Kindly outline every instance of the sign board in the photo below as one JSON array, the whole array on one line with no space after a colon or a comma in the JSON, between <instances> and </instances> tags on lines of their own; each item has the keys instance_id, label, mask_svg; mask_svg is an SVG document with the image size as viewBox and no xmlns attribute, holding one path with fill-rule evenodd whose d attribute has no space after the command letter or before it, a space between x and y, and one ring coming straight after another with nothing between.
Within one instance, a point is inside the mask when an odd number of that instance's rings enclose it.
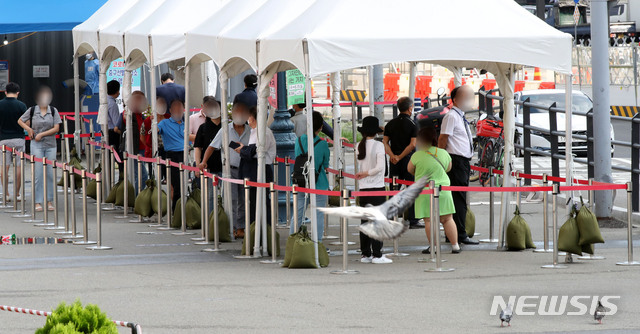
<instances>
[{"instance_id":1,"label":"sign board","mask_svg":"<svg viewBox=\"0 0 640 334\"><path fill-rule=\"evenodd\" d=\"M106 74L107 78L107 82L113 80L117 80L120 84L120 97L116 100L121 112L123 109L122 92L123 86L123 82L125 70L125 63L123 58L119 58L111 62L109 69L108 69ZM132 71L132 84L131 91L140 90L140 68ZM146 98L149 99L149 97Z\"/></svg>"},{"instance_id":2,"label":"sign board","mask_svg":"<svg viewBox=\"0 0 640 334\"><path fill-rule=\"evenodd\" d=\"M573 16L574 20L574 23L577 25L579 21L580 17L579 7L576 4Z\"/></svg>"},{"instance_id":3,"label":"sign board","mask_svg":"<svg viewBox=\"0 0 640 334\"><path fill-rule=\"evenodd\" d=\"M277 73L275 73L269 84L269 86L270 94L268 98L268 102L272 109L275 110L277 109Z\"/></svg>"},{"instance_id":4,"label":"sign board","mask_svg":"<svg viewBox=\"0 0 640 334\"><path fill-rule=\"evenodd\" d=\"M295 69L286 71L287 93L287 105L299 104L300 103L305 103L305 77L299 70Z\"/></svg>"},{"instance_id":5,"label":"sign board","mask_svg":"<svg viewBox=\"0 0 640 334\"><path fill-rule=\"evenodd\" d=\"M0 91L5 91L6 89L6 85L9 81L9 65L8 61L0 61Z\"/></svg>"},{"instance_id":6,"label":"sign board","mask_svg":"<svg viewBox=\"0 0 640 334\"><path fill-rule=\"evenodd\" d=\"M50 74L49 67L49 65L34 65L33 68L33 77L36 78L49 78Z\"/></svg>"},{"instance_id":7,"label":"sign board","mask_svg":"<svg viewBox=\"0 0 640 334\"><path fill-rule=\"evenodd\" d=\"M340 96L340 100L342 101L359 102L363 102L365 101L366 93L364 90L341 90Z\"/></svg>"}]
</instances>

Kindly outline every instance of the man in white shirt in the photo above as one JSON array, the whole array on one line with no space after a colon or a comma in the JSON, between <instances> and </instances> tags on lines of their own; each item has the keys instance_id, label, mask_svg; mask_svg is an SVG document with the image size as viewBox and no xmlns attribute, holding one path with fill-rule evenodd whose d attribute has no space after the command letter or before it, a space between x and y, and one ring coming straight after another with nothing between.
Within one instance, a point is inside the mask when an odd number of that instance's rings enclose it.
<instances>
[{"instance_id":1,"label":"man in white shirt","mask_svg":"<svg viewBox=\"0 0 640 334\"><path fill-rule=\"evenodd\" d=\"M444 117L442 122L440 135L438 141L439 148L446 149L452 159L452 167L448 175L452 186L469 186L470 164L470 160L473 154L473 143L469 127L469 123L465 117L465 112L471 110L473 106L474 93L470 86L461 86L451 90L451 97L454 105ZM452 192L456 212L453 216L458 230L458 242L466 244L478 244L478 241L469 238L465 229L465 224L467 208L466 197L466 192L459 192Z\"/></svg>"},{"instance_id":2,"label":"man in white shirt","mask_svg":"<svg viewBox=\"0 0 640 334\"><path fill-rule=\"evenodd\" d=\"M304 115L304 110L306 106L305 102L299 104L295 104L291 107L295 113L290 119L294 125L294 132L296 135L296 137L299 137L306 133L307 129L306 130L307 120L305 113Z\"/></svg>"}]
</instances>

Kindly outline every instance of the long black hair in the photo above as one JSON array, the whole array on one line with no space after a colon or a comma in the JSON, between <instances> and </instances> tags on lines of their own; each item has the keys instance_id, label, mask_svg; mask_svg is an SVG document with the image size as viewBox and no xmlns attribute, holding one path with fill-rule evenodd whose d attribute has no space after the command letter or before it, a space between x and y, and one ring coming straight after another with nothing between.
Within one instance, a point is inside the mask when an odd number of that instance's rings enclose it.
<instances>
[{"instance_id":1,"label":"long black hair","mask_svg":"<svg viewBox=\"0 0 640 334\"><path fill-rule=\"evenodd\" d=\"M374 131L369 132L361 131L361 133L363 137L359 144L358 145L358 152L357 159L360 160L364 160L366 156L366 142L368 137L374 137L377 133Z\"/></svg>"},{"instance_id":2,"label":"long black hair","mask_svg":"<svg viewBox=\"0 0 640 334\"><path fill-rule=\"evenodd\" d=\"M421 142L425 143L429 143L433 146L437 146L438 144L438 136L436 131L434 127L430 126L426 126L422 128L418 132L417 136L420 140Z\"/></svg>"}]
</instances>

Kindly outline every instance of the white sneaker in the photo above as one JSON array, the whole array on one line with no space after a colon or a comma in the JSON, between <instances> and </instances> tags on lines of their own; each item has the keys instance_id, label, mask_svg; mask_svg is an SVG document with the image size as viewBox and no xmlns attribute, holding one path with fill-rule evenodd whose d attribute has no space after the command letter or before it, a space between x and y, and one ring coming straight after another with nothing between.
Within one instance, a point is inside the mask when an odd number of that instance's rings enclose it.
<instances>
[{"instance_id":1,"label":"white sneaker","mask_svg":"<svg viewBox=\"0 0 640 334\"><path fill-rule=\"evenodd\" d=\"M378 258L374 258L370 261L374 264L389 264L394 262L390 259L384 256Z\"/></svg>"},{"instance_id":2,"label":"white sneaker","mask_svg":"<svg viewBox=\"0 0 640 334\"><path fill-rule=\"evenodd\" d=\"M372 256L368 257L362 256L360 260L361 263L372 263L373 258Z\"/></svg>"}]
</instances>

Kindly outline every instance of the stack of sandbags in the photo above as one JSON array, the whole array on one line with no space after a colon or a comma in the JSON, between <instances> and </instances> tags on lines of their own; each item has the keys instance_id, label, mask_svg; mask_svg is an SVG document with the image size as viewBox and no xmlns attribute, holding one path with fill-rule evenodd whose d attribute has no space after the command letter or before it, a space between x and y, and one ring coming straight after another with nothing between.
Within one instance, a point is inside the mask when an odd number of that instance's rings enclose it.
<instances>
[{"instance_id":1,"label":"stack of sandbags","mask_svg":"<svg viewBox=\"0 0 640 334\"><path fill-rule=\"evenodd\" d=\"M249 236L250 242L250 255L253 255L253 251L255 244L255 228L256 230L255 222L252 222L250 226ZM268 253L271 257L272 253L271 230L271 225L267 225L267 247ZM276 230L276 256L280 256L280 239L279 234ZM245 238L243 239L242 250L241 255L246 255L245 249L246 245L246 230L245 233Z\"/></svg>"},{"instance_id":2,"label":"stack of sandbags","mask_svg":"<svg viewBox=\"0 0 640 334\"><path fill-rule=\"evenodd\" d=\"M79 170L83 170L84 168L81 163L81 160L74 147L70 153L70 159L68 163L69 166ZM79 189L82 187L81 183L83 178L79 175L70 171L69 174L68 187L71 187L71 176L72 174L75 182L75 189ZM62 175L56 186L64 186L64 175Z\"/></svg>"},{"instance_id":3,"label":"stack of sandbags","mask_svg":"<svg viewBox=\"0 0 640 334\"><path fill-rule=\"evenodd\" d=\"M91 179L87 184L87 189L86 193L88 197L95 199L97 199L97 182L95 179ZM101 172L101 165L99 164L94 170L94 174L97 174Z\"/></svg>"},{"instance_id":4,"label":"stack of sandbags","mask_svg":"<svg viewBox=\"0 0 640 334\"><path fill-rule=\"evenodd\" d=\"M560 229L558 239L558 250L580 255L583 253L594 254L594 248L593 244L598 243L605 243L601 234L596 217L584 203L581 197L582 206L579 211L573 208L569 218Z\"/></svg>"},{"instance_id":5,"label":"stack of sandbags","mask_svg":"<svg viewBox=\"0 0 640 334\"><path fill-rule=\"evenodd\" d=\"M195 196L196 192L192 191L187 195L185 207L186 221L186 227L189 229L199 229L201 226L201 209L198 203L200 200L199 195L196 200ZM182 198L180 198L177 203L174 211L174 215L171 222L171 227L176 228L180 228L182 225Z\"/></svg>"}]
</instances>

